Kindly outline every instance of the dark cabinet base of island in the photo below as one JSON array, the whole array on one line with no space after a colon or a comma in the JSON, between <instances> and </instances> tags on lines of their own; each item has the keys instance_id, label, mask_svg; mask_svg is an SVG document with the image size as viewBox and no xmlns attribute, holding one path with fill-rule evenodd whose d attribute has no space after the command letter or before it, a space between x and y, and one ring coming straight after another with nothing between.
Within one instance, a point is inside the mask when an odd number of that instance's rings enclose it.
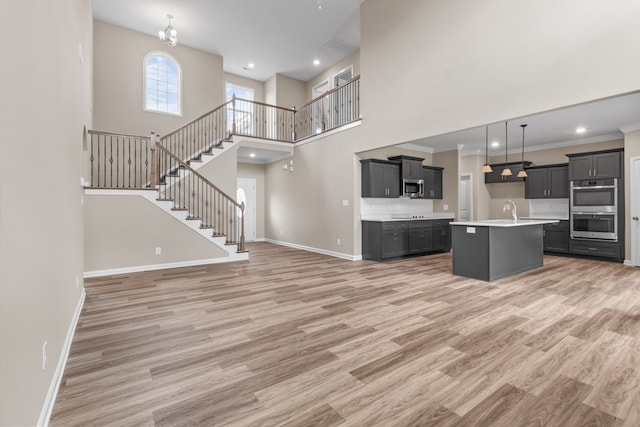
<instances>
[{"instance_id":1,"label":"dark cabinet base of island","mask_svg":"<svg viewBox=\"0 0 640 427\"><path fill-rule=\"evenodd\" d=\"M438 252L449 251L451 247L451 232L450 219L437 219L432 220L386 221L362 221L362 254L364 260L381 261L411 255L421 255Z\"/></svg>"},{"instance_id":2,"label":"dark cabinet base of island","mask_svg":"<svg viewBox=\"0 0 640 427\"><path fill-rule=\"evenodd\" d=\"M491 281L543 266L543 225L530 225L518 227L501 227L452 225L452 245L453 249L452 262L452 273L456 275L486 281Z\"/></svg>"}]
</instances>

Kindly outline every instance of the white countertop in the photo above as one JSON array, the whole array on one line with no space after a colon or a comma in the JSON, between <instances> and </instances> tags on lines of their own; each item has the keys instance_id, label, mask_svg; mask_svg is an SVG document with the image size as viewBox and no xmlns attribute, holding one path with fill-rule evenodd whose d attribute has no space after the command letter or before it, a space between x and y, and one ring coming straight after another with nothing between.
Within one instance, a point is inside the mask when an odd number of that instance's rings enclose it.
<instances>
[{"instance_id":1,"label":"white countertop","mask_svg":"<svg viewBox=\"0 0 640 427\"><path fill-rule=\"evenodd\" d=\"M559 222L559 220L545 219L519 219L515 222L511 219L495 219L491 220L470 221L460 222L451 222L450 225L458 225L474 227L513 227L518 226L539 225Z\"/></svg>"},{"instance_id":2,"label":"white countertop","mask_svg":"<svg viewBox=\"0 0 640 427\"><path fill-rule=\"evenodd\" d=\"M535 216L523 217L519 219L528 220L569 220L569 218L568 214L566 215L553 215Z\"/></svg>"},{"instance_id":3,"label":"white countertop","mask_svg":"<svg viewBox=\"0 0 640 427\"><path fill-rule=\"evenodd\" d=\"M410 221L431 220L444 219L453 220L454 216L453 214L441 213L436 213L428 215L418 215L415 217L411 214L402 215L404 214L380 215L362 216L361 221L383 222L404 221Z\"/></svg>"}]
</instances>

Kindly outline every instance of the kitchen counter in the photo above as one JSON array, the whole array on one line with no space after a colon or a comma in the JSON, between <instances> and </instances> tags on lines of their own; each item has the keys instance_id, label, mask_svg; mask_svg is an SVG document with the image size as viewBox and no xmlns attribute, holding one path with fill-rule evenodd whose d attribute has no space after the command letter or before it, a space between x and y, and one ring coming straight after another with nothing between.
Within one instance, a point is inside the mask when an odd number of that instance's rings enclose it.
<instances>
[{"instance_id":1,"label":"kitchen counter","mask_svg":"<svg viewBox=\"0 0 640 427\"><path fill-rule=\"evenodd\" d=\"M471 221L467 222L452 222L452 273L456 275L487 281L491 281L543 266L543 225L560 222L556 220L520 220L516 221L503 219L499 220Z\"/></svg>"},{"instance_id":2,"label":"kitchen counter","mask_svg":"<svg viewBox=\"0 0 640 427\"><path fill-rule=\"evenodd\" d=\"M521 218L516 221L509 219L503 219L481 220L475 221L453 222L449 223L452 225L458 225L476 227L514 227L535 225L539 225L551 223L559 222L559 220L547 219L527 219Z\"/></svg>"},{"instance_id":3,"label":"kitchen counter","mask_svg":"<svg viewBox=\"0 0 640 427\"><path fill-rule=\"evenodd\" d=\"M563 220L568 221L569 219L568 213L564 215L557 215L537 216L523 217L519 219L525 219L530 220L528 219L535 220L556 220L560 221Z\"/></svg>"},{"instance_id":4,"label":"kitchen counter","mask_svg":"<svg viewBox=\"0 0 640 427\"><path fill-rule=\"evenodd\" d=\"M432 220L445 219L449 219L453 220L454 216L453 214L445 214L435 213L437 214L423 215L414 215L410 214L404 215L400 214L387 216L373 216L369 217L365 216L361 217L361 221L382 222L409 221Z\"/></svg>"}]
</instances>

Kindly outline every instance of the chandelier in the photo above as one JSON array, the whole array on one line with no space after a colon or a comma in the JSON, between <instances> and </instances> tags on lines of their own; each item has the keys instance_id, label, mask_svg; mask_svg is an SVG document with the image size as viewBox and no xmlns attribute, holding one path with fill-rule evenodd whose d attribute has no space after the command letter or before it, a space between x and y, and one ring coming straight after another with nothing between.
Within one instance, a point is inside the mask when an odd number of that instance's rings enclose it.
<instances>
[{"instance_id":1,"label":"chandelier","mask_svg":"<svg viewBox=\"0 0 640 427\"><path fill-rule=\"evenodd\" d=\"M165 30L159 30L159 39L165 42L169 46L176 46L177 42L177 31L173 28L171 24L171 20L173 19L173 15L167 13L167 18L169 19L169 23Z\"/></svg>"}]
</instances>

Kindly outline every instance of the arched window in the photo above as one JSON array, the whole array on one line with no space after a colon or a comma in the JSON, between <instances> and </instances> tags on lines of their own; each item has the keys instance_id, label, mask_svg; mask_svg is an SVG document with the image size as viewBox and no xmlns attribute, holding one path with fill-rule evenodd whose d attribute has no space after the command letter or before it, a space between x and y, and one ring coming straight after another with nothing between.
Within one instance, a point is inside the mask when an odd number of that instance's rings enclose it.
<instances>
[{"instance_id":1,"label":"arched window","mask_svg":"<svg viewBox=\"0 0 640 427\"><path fill-rule=\"evenodd\" d=\"M144 110L164 113L176 115L181 115L181 72L180 67L176 60L167 54L162 52L150 52L145 56L144 63Z\"/></svg>"}]
</instances>

